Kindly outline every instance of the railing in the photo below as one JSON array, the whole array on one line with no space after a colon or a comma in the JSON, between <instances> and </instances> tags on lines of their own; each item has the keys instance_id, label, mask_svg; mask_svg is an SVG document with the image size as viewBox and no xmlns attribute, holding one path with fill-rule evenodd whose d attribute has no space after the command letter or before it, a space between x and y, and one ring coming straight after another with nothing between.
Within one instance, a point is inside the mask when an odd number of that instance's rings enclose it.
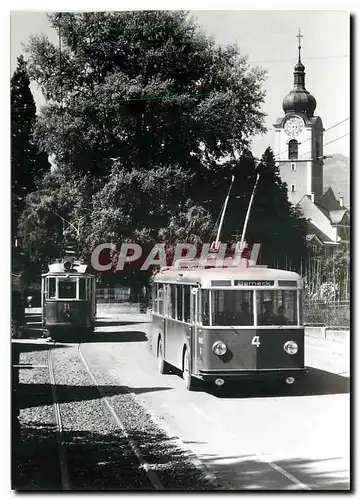
<instances>
[{"instance_id":1,"label":"railing","mask_svg":"<svg viewBox=\"0 0 360 500\"><path fill-rule=\"evenodd\" d=\"M96 291L96 295L97 303L130 303L130 287L116 287L112 288L108 288L98 288Z\"/></svg>"},{"instance_id":2,"label":"railing","mask_svg":"<svg viewBox=\"0 0 360 500\"><path fill-rule=\"evenodd\" d=\"M304 322L308 325L323 325L327 327L350 327L350 301L331 301L327 302L313 301L306 301L304 304Z\"/></svg>"}]
</instances>

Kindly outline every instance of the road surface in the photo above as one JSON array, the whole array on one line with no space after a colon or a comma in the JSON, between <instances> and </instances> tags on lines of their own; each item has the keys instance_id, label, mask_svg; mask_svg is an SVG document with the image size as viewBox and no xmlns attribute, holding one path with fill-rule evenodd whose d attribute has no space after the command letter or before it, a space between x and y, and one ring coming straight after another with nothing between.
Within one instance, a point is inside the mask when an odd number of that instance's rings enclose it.
<instances>
[{"instance_id":1,"label":"road surface","mask_svg":"<svg viewBox=\"0 0 360 500\"><path fill-rule=\"evenodd\" d=\"M108 318L102 321L96 329L94 341L81 346L89 363L111 376L114 384L126 386L168 431L170 435L178 437L199 459L220 482L230 489L273 490L304 490L349 489L350 419L349 396L349 347L345 344L306 337L306 365L310 368L307 382L300 390L295 387L292 395L266 391L262 388L241 390L237 387L231 387L217 393L210 387L194 392L187 392L179 374L159 375L156 358L150 353L146 337L150 323L139 323L141 317L127 318L128 322L115 321Z\"/></svg>"}]
</instances>

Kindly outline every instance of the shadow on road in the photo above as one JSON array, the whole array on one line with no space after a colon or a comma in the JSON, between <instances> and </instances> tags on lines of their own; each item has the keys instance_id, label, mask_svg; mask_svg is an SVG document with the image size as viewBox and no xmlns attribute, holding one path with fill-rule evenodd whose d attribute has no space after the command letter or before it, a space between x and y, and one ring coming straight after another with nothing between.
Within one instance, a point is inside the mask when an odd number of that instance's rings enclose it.
<instances>
[{"instance_id":1,"label":"shadow on road","mask_svg":"<svg viewBox=\"0 0 360 500\"><path fill-rule=\"evenodd\" d=\"M227 383L221 388L216 388L214 384L203 387L209 393L218 398L245 398L288 397L296 397L320 395L343 394L350 392L350 379L326 371L313 368L309 368L308 374L301 380L289 386L283 380L277 383L245 382L231 382Z\"/></svg>"},{"instance_id":2,"label":"shadow on road","mask_svg":"<svg viewBox=\"0 0 360 500\"><path fill-rule=\"evenodd\" d=\"M95 325L95 327L99 327L118 326L125 326L129 325L142 324L142 322L140 321L127 321L121 320L123 321L117 320L113 320L111 319L107 320L104 318L100 320L96 320Z\"/></svg>"},{"instance_id":3,"label":"shadow on road","mask_svg":"<svg viewBox=\"0 0 360 500\"><path fill-rule=\"evenodd\" d=\"M25 384L19 383L16 392L13 397L13 403L17 409L36 407L48 405L52 405L53 401L51 389L51 385L46 383L42 384ZM59 404L74 402L95 400L100 398L98 390L93 386L60 385L56 385L57 400ZM128 394L129 391L138 394L152 392L171 390L171 387L130 387L118 385L103 385L98 387L105 395L110 397L121 394Z\"/></svg>"},{"instance_id":4,"label":"shadow on road","mask_svg":"<svg viewBox=\"0 0 360 500\"><path fill-rule=\"evenodd\" d=\"M118 343L129 342L143 342L147 341L147 336L145 332L141 331L95 331L88 339L84 339L83 342L95 343L108 342Z\"/></svg>"}]
</instances>

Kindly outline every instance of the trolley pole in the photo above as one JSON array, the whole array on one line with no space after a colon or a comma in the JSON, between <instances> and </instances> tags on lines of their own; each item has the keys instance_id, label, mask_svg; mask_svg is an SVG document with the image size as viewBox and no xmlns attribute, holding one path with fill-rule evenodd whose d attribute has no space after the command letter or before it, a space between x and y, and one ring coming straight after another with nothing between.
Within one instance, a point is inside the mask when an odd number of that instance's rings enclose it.
<instances>
[{"instance_id":1,"label":"trolley pole","mask_svg":"<svg viewBox=\"0 0 360 500\"><path fill-rule=\"evenodd\" d=\"M235 177L233 174L232 177L230 187L226 198L225 201L220 221L219 226L217 233L216 239L214 244L214 248L216 249L219 243L220 236L223 223L230 194L233 184Z\"/></svg>"},{"instance_id":2,"label":"trolley pole","mask_svg":"<svg viewBox=\"0 0 360 500\"><path fill-rule=\"evenodd\" d=\"M251 209L253 202L255 194L259 179L260 175L258 172L257 175L256 179L252 193L247 211L243 229L241 237L240 246L240 252L242 252L245 237L246 233L247 226L251 211Z\"/></svg>"}]
</instances>

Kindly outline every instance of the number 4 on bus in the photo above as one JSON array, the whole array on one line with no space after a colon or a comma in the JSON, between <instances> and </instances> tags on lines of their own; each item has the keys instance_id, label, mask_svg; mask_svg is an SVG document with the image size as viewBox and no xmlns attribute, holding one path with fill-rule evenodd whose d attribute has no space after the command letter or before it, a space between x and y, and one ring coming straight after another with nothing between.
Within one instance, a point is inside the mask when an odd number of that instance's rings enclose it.
<instances>
[{"instance_id":1,"label":"number 4 on bus","mask_svg":"<svg viewBox=\"0 0 360 500\"><path fill-rule=\"evenodd\" d=\"M260 337L258 336L254 336L252 340L252 343L251 344L256 346L257 347L261 346L260 345Z\"/></svg>"}]
</instances>

